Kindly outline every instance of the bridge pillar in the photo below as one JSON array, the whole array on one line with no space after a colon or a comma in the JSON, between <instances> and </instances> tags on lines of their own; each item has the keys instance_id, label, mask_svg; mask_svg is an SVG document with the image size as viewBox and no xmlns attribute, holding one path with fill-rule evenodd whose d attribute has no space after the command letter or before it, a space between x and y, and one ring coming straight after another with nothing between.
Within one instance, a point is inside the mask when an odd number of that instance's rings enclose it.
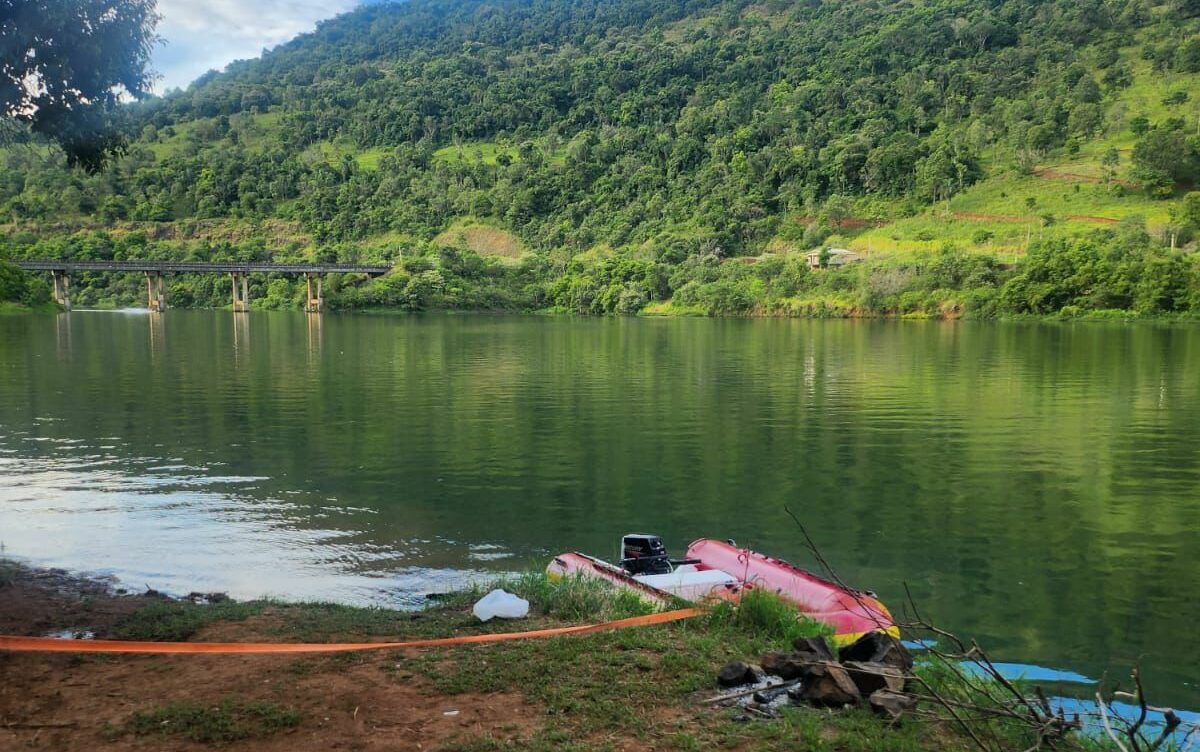
<instances>
[{"instance_id":1,"label":"bridge pillar","mask_svg":"<svg viewBox=\"0 0 1200 752\"><path fill-rule=\"evenodd\" d=\"M69 312L71 309L69 293L70 279L68 273L64 270L52 270L51 273L53 285L53 290L55 301Z\"/></svg>"},{"instance_id":2,"label":"bridge pillar","mask_svg":"<svg viewBox=\"0 0 1200 752\"><path fill-rule=\"evenodd\" d=\"M248 284L247 274L238 272L230 272L232 283L232 300L234 312L245 312L249 311Z\"/></svg>"},{"instance_id":3,"label":"bridge pillar","mask_svg":"<svg viewBox=\"0 0 1200 752\"><path fill-rule=\"evenodd\" d=\"M159 312L165 310L167 306L164 280L161 272L146 271L145 274L147 282L148 296L148 307L151 312Z\"/></svg>"},{"instance_id":4,"label":"bridge pillar","mask_svg":"<svg viewBox=\"0 0 1200 752\"><path fill-rule=\"evenodd\" d=\"M305 309L306 312L315 313L321 312L323 307L322 284L322 278L319 273L313 272L306 272L307 294ZM314 278L315 280L315 296L314 293Z\"/></svg>"}]
</instances>

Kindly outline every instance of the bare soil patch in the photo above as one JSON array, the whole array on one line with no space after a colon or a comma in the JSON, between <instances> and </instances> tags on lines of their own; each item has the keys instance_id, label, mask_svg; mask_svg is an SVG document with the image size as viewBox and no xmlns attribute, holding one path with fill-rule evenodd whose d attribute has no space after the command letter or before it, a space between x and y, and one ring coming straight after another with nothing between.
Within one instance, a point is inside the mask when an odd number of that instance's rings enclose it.
<instances>
[{"instance_id":1,"label":"bare soil patch","mask_svg":"<svg viewBox=\"0 0 1200 752\"><path fill-rule=\"evenodd\" d=\"M1069 182L1097 184L1104 182L1103 178L1092 175L1087 175L1056 170L1051 168L1038 167L1033 169L1033 174L1037 177L1045 179ZM1125 180L1115 179L1111 182L1126 188L1140 188L1139 184Z\"/></svg>"},{"instance_id":2,"label":"bare soil patch","mask_svg":"<svg viewBox=\"0 0 1200 752\"><path fill-rule=\"evenodd\" d=\"M136 716L181 702L216 707L232 699L300 712L300 724L274 734L232 741L221 748L306 752L310 750L429 750L486 735L499 741L524 739L537 726L542 714L515 692L440 694L431 690L429 680L399 668L395 652L316 656L99 656L0 652L0 750L38 749L65 752L166 749L191 750L212 749L209 744L192 741L163 727L162 732L134 732L131 721ZM65 574L23 570L15 581L0 587L0 631L7 634L42 635L62 630L94 632L99 637L148 602L144 596L118 596L102 581L73 578ZM269 611L242 622L223 622L196 634L195 639L254 640L272 633Z\"/></svg>"}]
</instances>

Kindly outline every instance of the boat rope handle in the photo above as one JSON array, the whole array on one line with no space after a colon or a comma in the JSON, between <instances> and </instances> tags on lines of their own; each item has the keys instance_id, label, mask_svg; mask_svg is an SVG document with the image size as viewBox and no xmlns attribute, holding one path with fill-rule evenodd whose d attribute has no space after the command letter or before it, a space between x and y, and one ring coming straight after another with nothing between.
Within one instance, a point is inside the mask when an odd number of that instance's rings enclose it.
<instances>
[{"instance_id":1,"label":"boat rope handle","mask_svg":"<svg viewBox=\"0 0 1200 752\"><path fill-rule=\"evenodd\" d=\"M520 632L486 634L395 642L340 643L210 643L103 640L79 640L73 639L0 635L0 650L22 652L168 654L284 654L346 652L385 649L402 649L491 643L566 635L579 635L619 629L664 624L694 617L705 612L702 608L687 608L600 623L543 629Z\"/></svg>"}]
</instances>

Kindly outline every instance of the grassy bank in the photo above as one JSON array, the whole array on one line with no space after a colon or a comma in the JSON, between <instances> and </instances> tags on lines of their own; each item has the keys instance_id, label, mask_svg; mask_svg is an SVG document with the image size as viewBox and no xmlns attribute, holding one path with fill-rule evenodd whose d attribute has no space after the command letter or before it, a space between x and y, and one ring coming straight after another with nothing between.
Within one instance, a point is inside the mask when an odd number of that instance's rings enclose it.
<instances>
[{"instance_id":1,"label":"grassy bank","mask_svg":"<svg viewBox=\"0 0 1200 752\"><path fill-rule=\"evenodd\" d=\"M893 725L860 709L835 711L790 706L776 719L761 719L701 702L716 692L715 671L725 663L788 647L794 638L824 634L823 626L795 618L795 611L772 596L756 592L736 608L722 604L704 616L673 624L577 636L425 650L251 657L0 655L9 691L0 693L0 742L28 743L34 733L49 734L56 749L247 749L327 750L332 743L405 749L483 750L712 749L763 750L968 750L973 743L955 726L918 719ZM0 626L9 633L41 634L63 629L128 640L329 641L405 639L514 631L609 620L647 613L648 606L631 595L592 581L549 582L541 573L523 575L441 598L417 613L316 603L175 601L159 597L101 595L85 586L72 594L65 575L39 579L29 571L8 563L0 567ZM469 607L493 585L519 594L531 601L531 616L518 622L478 622ZM1032 740L1012 738L1013 748L1025 748Z\"/></svg>"}]
</instances>

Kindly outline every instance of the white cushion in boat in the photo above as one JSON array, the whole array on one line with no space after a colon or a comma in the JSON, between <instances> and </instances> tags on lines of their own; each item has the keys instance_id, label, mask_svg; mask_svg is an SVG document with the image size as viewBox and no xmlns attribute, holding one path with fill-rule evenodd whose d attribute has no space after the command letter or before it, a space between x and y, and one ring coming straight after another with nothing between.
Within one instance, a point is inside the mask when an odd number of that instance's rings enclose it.
<instances>
[{"instance_id":1,"label":"white cushion in boat","mask_svg":"<svg viewBox=\"0 0 1200 752\"><path fill-rule=\"evenodd\" d=\"M633 578L647 585L670 593L686 600L700 600L715 591L737 583L736 578L720 570L705 570L697 571L694 565L682 565L670 574L644 575L637 575Z\"/></svg>"}]
</instances>

